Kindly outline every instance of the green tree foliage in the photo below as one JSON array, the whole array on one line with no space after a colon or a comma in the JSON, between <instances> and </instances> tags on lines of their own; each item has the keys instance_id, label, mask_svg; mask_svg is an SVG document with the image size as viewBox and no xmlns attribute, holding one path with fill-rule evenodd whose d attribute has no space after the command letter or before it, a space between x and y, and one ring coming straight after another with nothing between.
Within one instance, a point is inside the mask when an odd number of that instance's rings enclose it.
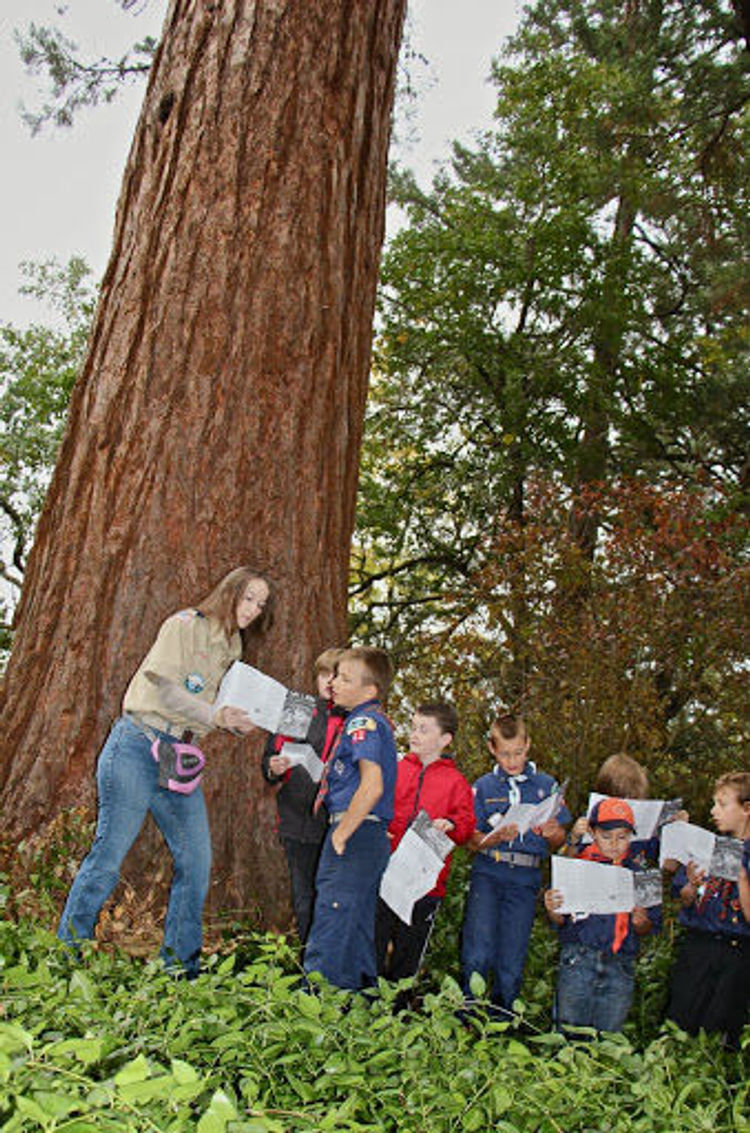
<instances>
[{"instance_id":1,"label":"green tree foliage","mask_svg":"<svg viewBox=\"0 0 750 1133\"><path fill-rule=\"evenodd\" d=\"M80 257L73 257L64 267L54 262L21 265L25 280L20 292L47 304L53 317L49 325L36 323L22 329L9 324L0 325L0 537L3 547L0 575L14 592L20 587L28 549L62 434L71 390L83 360L96 294L90 280L90 270ZM9 646L7 614L4 610L2 648Z\"/></svg>"},{"instance_id":2,"label":"green tree foliage","mask_svg":"<svg viewBox=\"0 0 750 1133\"><path fill-rule=\"evenodd\" d=\"M22 60L31 74L44 76L49 83L50 91L49 100L33 111L24 107L23 118L33 134L37 134L44 125L71 126L81 108L112 102L125 83L143 78L148 74L158 42L151 36L147 36L118 59L104 57L88 60L82 58L78 46L58 28L37 25L32 22L25 32L16 31L15 36ZM127 8L133 5L125 0L119 6Z\"/></svg>"},{"instance_id":3,"label":"green tree foliage","mask_svg":"<svg viewBox=\"0 0 750 1133\"><path fill-rule=\"evenodd\" d=\"M558 718L565 706L550 685L568 680L571 722L552 747L566 757L576 748L575 721L585 694L587 726L597 716L593 751L674 749L715 717L723 682L733 687L741 653L723 622L740 613L741 539L735 514L747 485L744 375L748 348L741 249L746 238L747 57L741 23L729 2L601 2L558 0L528 6L517 34L492 72L498 93L496 125L473 151L456 145L451 166L424 192L407 173L394 175L391 192L408 217L386 254L382 275L381 320L362 472L358 531L353 564L354 632L389 643L402 665L410 699L436 687L454 692L470 716L499 694L543 717ZM723 588L734 596L720 616L708 611L717 597L709 577L691 569L695 544L710 530L721 551ZM674 563L655 580L642 554L662 555L666 516L660 498L688 521L672 537ZM719 734L738 751L733 714L726 703ZM624 598L639 594L636 621L619 616ZM578 651L575 666L551 631L556 627ZM641 724L623 719L621 697L637 706ZM679 603L683 614L659 615Z\"/></svg>"}]
</instances>

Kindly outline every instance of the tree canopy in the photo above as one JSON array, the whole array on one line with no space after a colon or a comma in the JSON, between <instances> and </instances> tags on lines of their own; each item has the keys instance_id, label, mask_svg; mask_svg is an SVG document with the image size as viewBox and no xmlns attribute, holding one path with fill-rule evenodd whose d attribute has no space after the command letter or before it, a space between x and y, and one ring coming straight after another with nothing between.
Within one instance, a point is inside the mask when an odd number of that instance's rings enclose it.
<instances>
[{"instance_id":1,"label":"tree canopy","mask_svg":"<svg viewBox=\"0 0 750 1133\"><path fill-rule=\"evenodd\" d=\"M602 579L614 597L630 573L613 550L613 533L640 528L642 539L657 539L654 503L635 505L634 480L650 485L697 524L718 531L730 589L739 583L741 539L733 520L747 490L745 381L747 337L742 249L746 239L747 56L741 23L731 3L628 3L557 0L528 6L517 33L495 64L496 124L474 148L455 145L452 160L427 191L404 171L392 176L391 193L408 217L385 256L352 579L355 632L389 642L412 672L425 665L435 681L442 679L426 657L450 649L464 676L442 681L443 687L488 687L517 703L531 703L543 668L563 677L563 653L533 654L547 618L564 619L574 639L585 641L603 608ZM697 692L687 693L676 666L659 660L653 649L639 661L620 659L620 694L638 669L648 669L661 723L651 736L655 746L673 743L687 719L702 715ZM683 643L691 674L706 673L705 657L689 633ZM739 656L732 646L714 673L733 674ZM684 600L699 599L696 576L683 574ZM624 723L608 741L616 744L627 732ZM614 641L626 626L608 626Z\"/></svg>"}]
</instances>

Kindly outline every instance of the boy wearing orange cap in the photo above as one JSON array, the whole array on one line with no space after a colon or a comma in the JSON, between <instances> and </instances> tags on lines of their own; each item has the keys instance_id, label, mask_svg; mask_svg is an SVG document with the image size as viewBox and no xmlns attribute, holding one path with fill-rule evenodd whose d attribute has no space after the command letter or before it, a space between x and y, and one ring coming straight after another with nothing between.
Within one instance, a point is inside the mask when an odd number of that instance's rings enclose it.
<instances>
[{"instance_id":1,"label":"boy wearing orange cap","mask_svg":"<svg viewBox=\"0 0 750 1133\"><path fill-rule=\"evenodd\" d=\"M661 909L659 905L648 909L636 905L630 913L575 915L562 915L557 910L562 902L560 890L550 889L545 892L545 906L551 919L559 928L561 944L556 1002L556 1017L559 1026L592 1027L599 1031L621 1031L628 1013L633 995L635 958L638 950L639 937L660 929ZM639 873L642 869L630 852L635 823L632 809L624 799L606 798L595 804L588 819L593 842L576 855L581 859L621 866Z\"/></svg>"}]
</instances>

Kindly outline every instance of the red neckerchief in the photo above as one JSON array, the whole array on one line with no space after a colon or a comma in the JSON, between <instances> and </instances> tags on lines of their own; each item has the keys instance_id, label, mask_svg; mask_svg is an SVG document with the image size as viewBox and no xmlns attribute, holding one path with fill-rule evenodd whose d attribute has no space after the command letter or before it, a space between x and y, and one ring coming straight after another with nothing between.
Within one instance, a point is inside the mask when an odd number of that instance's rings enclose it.
<instances>
[{"instance_id":1,"label":"red neckerchief","mask_svg":"<svg viewBox=\"0 0 750 1133\"><path fill-rule=\"evenodd\" d=\"M322 752L320 758L324 764L329 760L341 734L346 716L332 712L329 708L326 729L326 734Z\"/></svg>"},{"instance_id":2,"label":"red neckerchief","mask_svg":"<svg viewBox=\"0 0 750 1133\"><path fill-rule=\"evenodd\" d=\"M612 948L613 953L618 953L628 934L630 923L630 914L626 912L615 913L615 924ZM601 853L595 843L591 843L578 854L578 858L618 866L622 866L627 854L618 860L614 861Z\"/></svg>"}]
</instances>

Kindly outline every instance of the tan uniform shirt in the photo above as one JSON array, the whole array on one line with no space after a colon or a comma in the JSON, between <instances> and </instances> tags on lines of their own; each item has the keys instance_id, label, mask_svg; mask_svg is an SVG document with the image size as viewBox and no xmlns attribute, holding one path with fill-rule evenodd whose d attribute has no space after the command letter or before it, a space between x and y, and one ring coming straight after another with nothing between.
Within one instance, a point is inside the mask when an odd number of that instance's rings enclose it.
<instances>
[{"instance_id":1,"label":"tan uniform shirt","mask_svg":"<svg viewBox=\"0 0 750 1133\"><path fill-rule=\"evenodd\" d=\"M228 640L224 630L215 619L202 616L194 608L175 613L163 623L154 643L129 684L123 700L123 712L131 714L149 726L178 736L187 729L204 736L210 729L210 725L197 723L194 717L165 708L159 688L147 679L146 673L153 672L173 682L188 693L209 704L215 700L220 682L228 667L242 655L241 639L238 630Z\"/></svg>"}]
</instances>

